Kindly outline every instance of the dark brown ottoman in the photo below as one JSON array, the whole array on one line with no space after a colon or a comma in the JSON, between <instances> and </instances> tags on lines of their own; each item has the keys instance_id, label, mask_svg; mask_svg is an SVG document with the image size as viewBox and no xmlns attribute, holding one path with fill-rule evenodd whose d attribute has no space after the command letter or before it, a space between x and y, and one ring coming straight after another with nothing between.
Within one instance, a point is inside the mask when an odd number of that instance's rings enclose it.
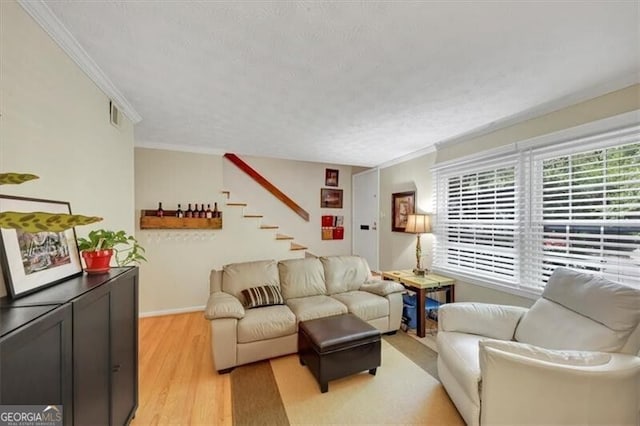
<instances>
[{"instance_id":1,"label":"dark brown ottoman","mask_svg":"<svg viewBox=\"0 0 640 426\"><path fill-rule=\"evenodd\" d=\"M298 349L301 364L307 365L319 384L322 393L327 392L329 381L367 370L375 376L377 367L381 365L381 343L379 330L352 314L344 314L335 316L304 321L299 324L298 341Z\"/></svg>"}]
</instances>

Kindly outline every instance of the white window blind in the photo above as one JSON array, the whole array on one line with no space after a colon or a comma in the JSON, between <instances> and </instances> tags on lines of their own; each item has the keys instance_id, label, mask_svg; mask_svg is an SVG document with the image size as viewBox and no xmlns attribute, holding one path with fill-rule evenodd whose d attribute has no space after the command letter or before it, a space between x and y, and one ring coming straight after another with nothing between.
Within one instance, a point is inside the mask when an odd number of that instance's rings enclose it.
<instances>
[{"instance_id":1,"label":"white window blind","mask_svg":"<svg viewBox=\"0 0 640 426\"><path fill-rule=\"evenodd\" d=\"M640 286L640 125L578 139L537 147L530 144L521 149L517 146L508 154L493 154L492 158L463 159L459 164L448 163L435 170L435 268L493 284L516 288L528 293L540 293L554 269L559 266L596 274L615 281Z\"/></svg>"},{"instance_id":2,"label":"white window blind","mask_svg":"<svg viewBox=\"0 0 640 426\"><path fill-rule=\"evenodd\" d=\"M533 157L533 186L535 195L532 200L530 240L528 255L529 260L524 282L541 289L556 266L561 266L597 273L615 281L640 284L640 142L583 151L576 147L574 153L557 156L547 154Z\"/></svg>"},{"instance_id":3,"label":"white window blind","mask_svg":"<svg viewBox=\"0 0 640 426\"><path fill-rule=\"evenodd\" d=\"M514 282L518 272L518 209L517 164L513 161L509 163L502 162L500 165L468 168L467 170L444 174L439 177L437 187L437 227L438 241L436 245L436 263L459 272L470 272L481 276L508 282Z\"/></svg>"}]
</instances>

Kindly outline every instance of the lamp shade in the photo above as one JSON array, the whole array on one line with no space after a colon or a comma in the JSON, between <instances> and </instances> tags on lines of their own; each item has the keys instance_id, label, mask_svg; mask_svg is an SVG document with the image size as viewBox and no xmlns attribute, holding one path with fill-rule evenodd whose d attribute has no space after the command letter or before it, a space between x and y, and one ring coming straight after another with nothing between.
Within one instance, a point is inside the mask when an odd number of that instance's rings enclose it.
<instances>
[{"instance_id":1,"label":"lamp shade","mask_svg":"<svg viewBox=\"0 0 640 426\"><path fill-rule=\"evenodd\" d=\"M404 232L417 234L426 233L431 233L431 228L430 219L429 215L423 214L410 214L407 218L407 224Z\"/></svg>"}]
</instances>

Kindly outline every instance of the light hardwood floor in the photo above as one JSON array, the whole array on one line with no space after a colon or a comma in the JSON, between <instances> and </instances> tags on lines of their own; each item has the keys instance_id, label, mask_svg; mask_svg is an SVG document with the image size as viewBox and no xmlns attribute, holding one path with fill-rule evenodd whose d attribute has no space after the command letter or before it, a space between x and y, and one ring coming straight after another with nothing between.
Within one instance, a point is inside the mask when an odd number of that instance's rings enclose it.
<instances>
[{"instance_id":1,"label":"light hardwood floor","mask_svg":"<svg viewBox=\"0 0 640 426\"><path fill-rule=\"evenodd\" d=\"M211 354L209 322L204 318L202 312L139 319L139 406L132 425L232 425L232 417L230 385L229 374L219 376L214 369Z\"/></svg>"}]
</instances>

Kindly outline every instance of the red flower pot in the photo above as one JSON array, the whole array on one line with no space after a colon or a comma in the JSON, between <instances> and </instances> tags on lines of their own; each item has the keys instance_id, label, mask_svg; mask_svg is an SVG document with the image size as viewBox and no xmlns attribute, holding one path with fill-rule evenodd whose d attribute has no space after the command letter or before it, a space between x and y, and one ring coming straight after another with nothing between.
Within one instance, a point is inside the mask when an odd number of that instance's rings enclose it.
<instances>
[{"instance_id":1,"label":"red flower pot","mask_svg":"<svg viewBox=\"0 0 640 426\"><path fill-rule=\"evenodd\" d=\"M109 271L110 267L110 261L113 254L113 249L104 249L106 250L92 251L83 251L82 256L84 259L86 266L85 271L90 274L94 274L105 273Z\"/></svg>"}]
</instances>

